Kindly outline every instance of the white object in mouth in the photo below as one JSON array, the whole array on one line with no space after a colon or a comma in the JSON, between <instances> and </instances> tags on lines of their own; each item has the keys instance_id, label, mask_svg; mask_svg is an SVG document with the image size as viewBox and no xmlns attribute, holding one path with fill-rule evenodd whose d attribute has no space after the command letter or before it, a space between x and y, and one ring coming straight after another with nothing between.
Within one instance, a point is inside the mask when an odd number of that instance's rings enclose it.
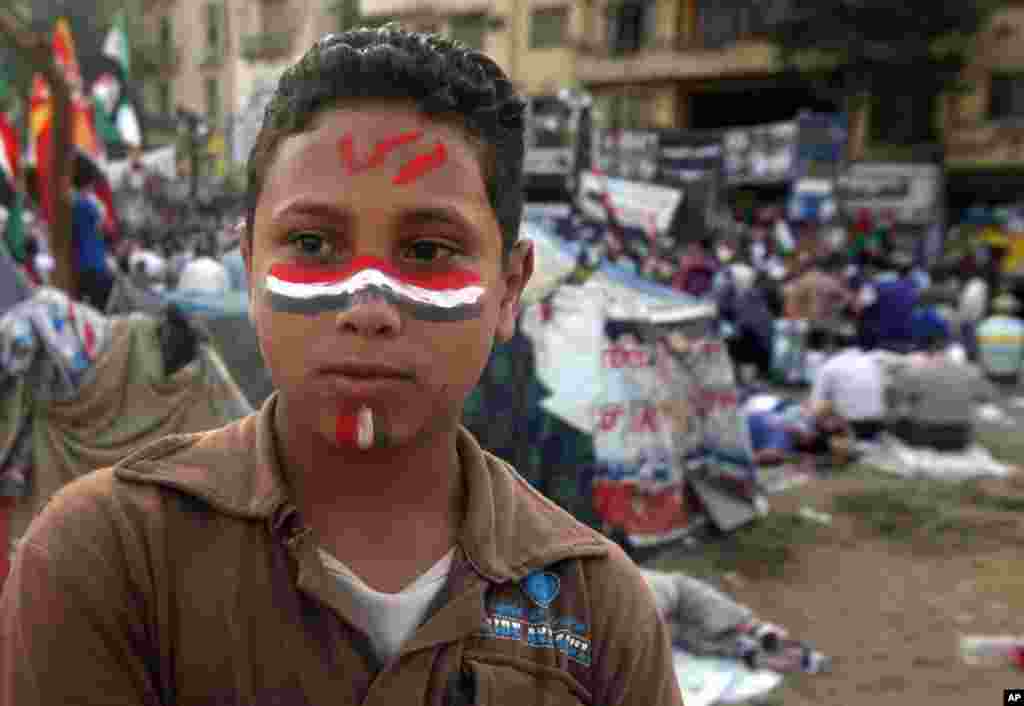
<instances>
[{"instance_id":1,"label":"white object in mouth","mask_svg":"<svg viewBox=\"0 0 1024 706\"><path fill-rule=\"evenodd\" d=\"M372 444L374 436L374 430L372 410L368 407L364 406L359 409L357 417L357 445L362 450L368 449Z\"/></svg>"}]
</instances>

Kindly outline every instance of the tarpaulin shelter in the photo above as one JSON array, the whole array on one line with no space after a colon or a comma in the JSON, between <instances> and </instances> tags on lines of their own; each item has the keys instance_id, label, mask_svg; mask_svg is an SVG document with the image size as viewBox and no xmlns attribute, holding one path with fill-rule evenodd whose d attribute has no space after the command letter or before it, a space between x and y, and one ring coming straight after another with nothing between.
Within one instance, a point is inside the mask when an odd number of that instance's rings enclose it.
<instances>
[{"instance_id":1,"label":"tarpaulin shelter","mask_svg":"<svg viewBox=\"0 0 1024 706\"><path fill-rule=\"evenodd\" d=\"M160 319L141 313L108 318L52 289L40 288L31 299L16 306L0 319L0 359L0 491L17 497L10 520L10 536L20 537L36 514L64 484L95 469L114 464L139 447L171 434L199 431L221 426L252 412L217 353L207 345L198 345L193 357L178 365L169 360L168 336L175 332Z\"/></svg>"},{"instance_id":2,"label":"tarpaulin shelter","mask_svg":"<svg viewBox=\"0 0 1024 706\"><path fill-rule=\"evenodd\" d=\"M730 361L716 333L714 306L644 280L613 265L603 264L581 285L567 285L577 267L581 244L565 242L529 218L523 232L535 245L535 276L526 290L519 334L511 343L497 347L479 385L467 405L467 424L486 446L514 463L525 476L583 520L623 528L634 545L656 544L681 536L692 528L695 506L716 513L715 523L728 530L753 518L754 470L745 422L739 411Z\"/></svg>"}]
</instances>

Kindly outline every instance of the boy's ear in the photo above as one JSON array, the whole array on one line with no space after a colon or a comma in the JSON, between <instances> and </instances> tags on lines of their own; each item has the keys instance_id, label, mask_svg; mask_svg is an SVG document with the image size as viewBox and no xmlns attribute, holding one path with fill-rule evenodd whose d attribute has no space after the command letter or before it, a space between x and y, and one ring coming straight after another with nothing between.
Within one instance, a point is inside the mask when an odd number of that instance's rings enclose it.
<instances>
[{"instance_id":1,"label":"boy's ear","mask_svg":"<svg viewBox=\"0 0 1024 706\"><path fill-rule=\"evenodd\" d=\"M505 286L505 291L501 301L496 332L496 336L499 342L504 343L511 339L514 335L520 307L521 297L525 287L533 273L534 265L534 252L533 243L528 240L520 240L513 247L509 254L507 267L503 270L502 276Z\"/></svg>"}]
</instances>

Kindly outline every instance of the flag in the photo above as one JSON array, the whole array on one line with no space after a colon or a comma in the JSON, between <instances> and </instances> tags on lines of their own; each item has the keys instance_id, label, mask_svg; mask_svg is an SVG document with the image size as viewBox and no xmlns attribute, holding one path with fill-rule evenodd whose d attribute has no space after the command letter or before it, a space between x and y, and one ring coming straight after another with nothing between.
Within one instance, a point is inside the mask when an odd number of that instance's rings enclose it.
<instances>
[{"instance_id":1,"label":"flag","mask_svg":"<svg viewBox=\"0 0 1024 706\"><path fill-rule=\"evenodd\" d=\"M127 83L130 73L130 50L128 40L126 17L123 10L118 10L114 17L111 27L105 39L102 51L104 55L109 57L118 63L122 71L122 80Z\"/></svg>"},{"instance_id":2,"label":"flag","mask_svg":"<svg viewBox=\"0 0 1024 706\"><path fill-rule=\"evenodd\" d=\"M70 120L71 124L71 144L76 152L92 162L99 174L103 175L102 167L106 160L104 147L96 132L93 103L83 92L83 81L69 24L65 18L59 18L55 27L52 46L56 63L63 72L71 90ZM43 214L49 223L53 223L53 194L49 193L49 179L52 113L53 108L51 92L42 76L35 75L30 104L30 161L35 164L38 193ZM99 184L97 190L102 200L109 201L104 227L110 235L117 235L116 218L109 192L109 184Z\"/></svg>"},{"instance_id":3,"label":"flag","mask_svg":"<svg viewBox=\"0 0 1024 706\"><path fill-rule=\"evenodd\" d=\"M17 185L20 151L18 132L12 123L7 113L0 113L0 171L3 177L3 182L0 186L0 205L10 208Z\"/></svg>"},{"instance_id":4,"label":"flag","mask_svg":"<svg viewBox=\"0 0 1024 706\"><path fill-rule=\"evenodd\" d=\"M8 218L4 234L9 252L19 262L24 262L27 256L26 243L26 237L23 218L23 210L22 199L16 194L9 209Z\"/></svg>"}]
</instances>

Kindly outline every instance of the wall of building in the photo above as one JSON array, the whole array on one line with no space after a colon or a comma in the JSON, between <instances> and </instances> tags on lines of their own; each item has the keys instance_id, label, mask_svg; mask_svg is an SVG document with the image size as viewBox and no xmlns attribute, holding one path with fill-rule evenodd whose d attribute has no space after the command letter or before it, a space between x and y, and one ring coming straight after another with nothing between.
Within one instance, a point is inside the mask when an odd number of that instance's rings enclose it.
<instances>
[{"instance_id":1,"label":"wall of building","mask_svg":"<svg viewBox=\"0 0 1024 706\"><path fill-rule=\"evenodd\" d=\"M1005 8L994 14L989 25L977 38L973 61L963 75L970 88L966 94L950 98L945 104L945 114L941 119L947 130L945 137L948 163L954 166L1003 167L1015 166L1024 167L1024 115L1013 120L1001 121L992 120L989 113L992 94L992 77L999 74L1024 74L1024 7L1014 6Z\"/></svg>"}]
</instances>

